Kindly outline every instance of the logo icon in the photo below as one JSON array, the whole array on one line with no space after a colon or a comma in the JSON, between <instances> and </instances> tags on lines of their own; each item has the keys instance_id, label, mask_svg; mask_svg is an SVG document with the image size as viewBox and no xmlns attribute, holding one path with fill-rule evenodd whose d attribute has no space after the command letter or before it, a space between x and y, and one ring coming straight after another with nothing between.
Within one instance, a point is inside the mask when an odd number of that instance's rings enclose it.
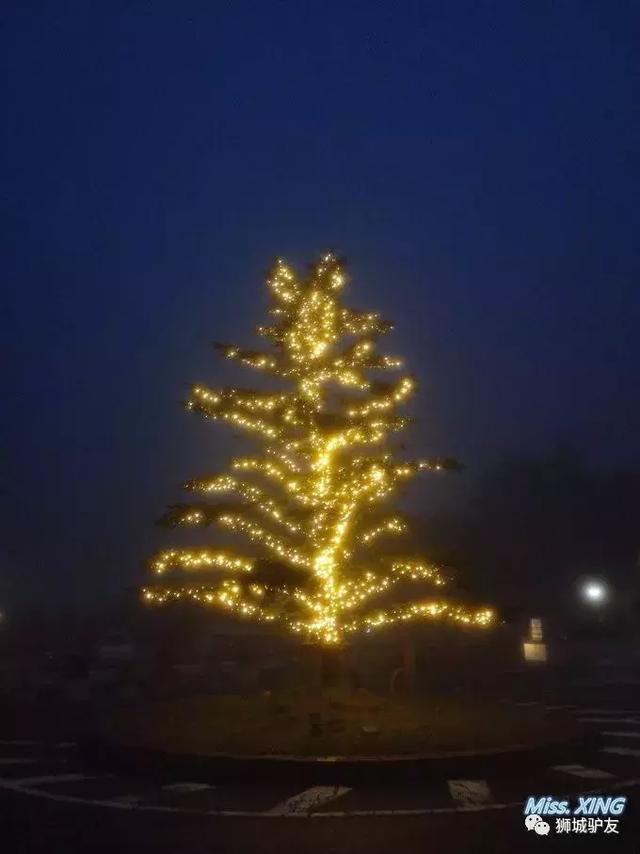
<instances>
[{"instance_id":1,"label":"logo icon","mask_svg":"<svg viewBox=\"0 0 640 854\"><path fill-rule=\"evenodd\" d=\"M550 825L538 815L532 814L528 814L524 820L525 826L528 831L532 830L539 835L548 835L550 830Z\"/></svg>"}]
</instances>

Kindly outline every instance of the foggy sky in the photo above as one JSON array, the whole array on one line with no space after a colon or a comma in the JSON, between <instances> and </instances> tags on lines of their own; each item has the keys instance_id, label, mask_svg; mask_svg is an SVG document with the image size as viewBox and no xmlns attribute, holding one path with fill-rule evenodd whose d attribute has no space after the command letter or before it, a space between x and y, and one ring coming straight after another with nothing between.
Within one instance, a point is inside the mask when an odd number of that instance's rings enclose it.
<instances>
[{"instance_id":1,"label":"foggy sky","mask_svg":"<svg viewBox=\"0 0 640 854\"><path fill-rule=\"evenodd\" d=\"M0 42L3 96L2 219L4 413L0 436L3 452L0 595L7 599L99 600L135 579L147 551L170 542L152 524L183 480L215 469L235 447L223 428L187 416L178 405L191 381L228 382L209 344L215 339L247 343L264 307L263 271L278 254L301 268L328 246L348 256L351 281L346 297L355 307L381 311L397 324L390 343L420 380L411 445L419 452L457 455L477 472L505 453L541 453L557 441L572 441L599 467L637 467L640 462L638 180L640 68L637 57L639 7L635 2L437 3L421 2L16 3L4 8ZM462 483L442 489L428 479L415 494L418 509L466 495Z\"/></svg>"}]
</instances>

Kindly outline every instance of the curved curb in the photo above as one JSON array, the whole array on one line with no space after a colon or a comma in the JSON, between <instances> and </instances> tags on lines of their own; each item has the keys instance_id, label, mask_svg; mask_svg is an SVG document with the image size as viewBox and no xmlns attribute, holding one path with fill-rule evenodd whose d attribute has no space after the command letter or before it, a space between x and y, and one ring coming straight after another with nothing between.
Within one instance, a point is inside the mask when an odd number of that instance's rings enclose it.
<instances>
[{"instance_id":1,"label":"curved curb","mask_svg":"<svg viewBox=\"0 0 640 854\"><path fill-rule=\"evenodd\" d=\"M304 783L379 783L381 778L392 781L445 776L452 777L493 772L511 767L521 768L557 763L573 758L577 750L583 751L597 748L601 742L599 734L591 730L582 730L569 738L530 745L517 745L501 750L482 749L435 754L420 754L393 756L298 756L282 755L242 756L227 754L196 755L180 754L122 743L104 736L81 742L78 747L87 760L98 767L149 774L160 777L180 775L196 781L232 781L246 783L282 780Z\"/></svg>"},{"instance_id":2,"label":"curved curb","mask_svg":"<svg viewBox=\"0 0 640 854\"><path fill-rule=\"evenodd\" d=\"M71 795L54 793L46 790L27 787L10 780L0 779L0 787L15 793L61 803L151 813L168 813L195 816L206 816L218 818L253 819L350 819L380 817L391 817L404 818L434 815L443 815L473 813L514 809L523 806L525 800L520 800L503 803L491 803L467 806L410 808L336 811L292 813L275 813L271 811L260 811L223 809L217 810L203 810L157 805L128 804L112 800L89 799ZM609 784L608 789L612 792L640 786L640 778L632 778ZM578 795L600 794L601 788L579 791Z\"/></svg>"}]
</instances>

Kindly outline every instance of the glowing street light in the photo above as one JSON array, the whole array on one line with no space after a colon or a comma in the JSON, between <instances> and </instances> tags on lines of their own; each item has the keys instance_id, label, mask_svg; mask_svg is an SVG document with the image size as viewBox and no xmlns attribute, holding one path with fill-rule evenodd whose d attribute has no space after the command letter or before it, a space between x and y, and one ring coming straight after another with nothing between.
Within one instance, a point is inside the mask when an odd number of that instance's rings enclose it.
<instances>
[{"instance_id":1,"label":"glowing street light","mask_svg":"<svg viewBox=\"0 0 640 854\"><path fill-rule=\"evenodd\" d=\"M607 587L602 581L596 580L591 580L584 583L581 588L582 597L588 602L594 605L604 604L608 597L608 591Z\"/></svg>"}]
</instances>

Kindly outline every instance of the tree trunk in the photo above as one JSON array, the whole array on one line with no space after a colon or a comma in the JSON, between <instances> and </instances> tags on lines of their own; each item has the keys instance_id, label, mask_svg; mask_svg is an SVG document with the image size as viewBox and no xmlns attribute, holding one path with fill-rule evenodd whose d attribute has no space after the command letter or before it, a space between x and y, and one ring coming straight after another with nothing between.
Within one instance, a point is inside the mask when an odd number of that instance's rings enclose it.
<instances>
[{"instance_id":1,"label":"tree trunk","mask_svg":"<svg viewBox=\"0 0 640 854\"><path fill-rule=\"evenodd\" d=\"M308 680L314 693L321 693L329 688L344 687L354 687L352 675L350 671L347 653L349 648L345 646L324 646L313 643L305 644L308 651Z\"/></svg>"}]
</instances>

